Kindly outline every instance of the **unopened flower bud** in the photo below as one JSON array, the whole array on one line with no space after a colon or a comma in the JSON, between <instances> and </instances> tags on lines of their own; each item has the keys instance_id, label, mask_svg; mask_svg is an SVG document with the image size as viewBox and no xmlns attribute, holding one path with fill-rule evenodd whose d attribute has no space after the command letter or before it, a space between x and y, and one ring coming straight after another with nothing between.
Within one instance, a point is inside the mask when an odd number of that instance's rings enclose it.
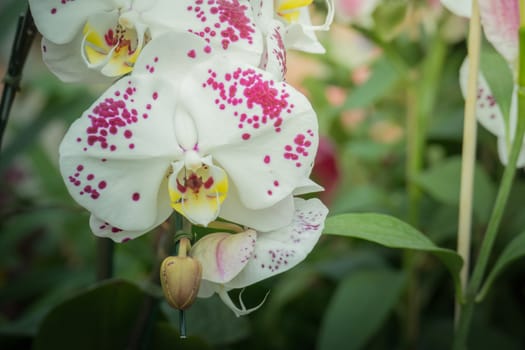
<instances>
[{"instance_id":1,"label":"unopened flower bud","mask_svg":"<svg viewBox=\"0 0 525 350\"><path fill-rule=\"evenodd\" d=\"M187 250L189 250L190 244L188 239L182 238L180 242L179 252L178 256L171 256L166 258L162 263L160 271L160 278L163 291L166 299L171 306L180 310L184 310L190 307L196 299L199 288L202 275L202 267L199 261L186 255Z\"/></svg>"}]
</instances>

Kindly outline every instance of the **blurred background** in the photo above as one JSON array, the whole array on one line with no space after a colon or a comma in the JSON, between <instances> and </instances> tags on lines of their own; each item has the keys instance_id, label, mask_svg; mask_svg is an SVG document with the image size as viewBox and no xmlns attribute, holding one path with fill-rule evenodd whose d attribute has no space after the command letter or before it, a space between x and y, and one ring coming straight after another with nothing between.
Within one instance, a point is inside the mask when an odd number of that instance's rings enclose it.
<instances>
[{"instance_id":1,"label":"blurred background","mask_svg":"<svg viewBox=\"0 0 525 350\"><path fill-rule=\"evenodd\" d=\"M199 301L186 313L189 340L178 340L178 314L161 301L159 287L152 282L161 232L156 231L124 244L113 247L113 280L97 282L97 241L88 227L89 214L69 197L58 170L58 146L68 126L102 93L102 87L65 84L56 79L42 63L38 36L27 60L20 91L13 106L0 155L0 349L123 349L127 348L146 349L449 349L453 332L454 286L445 268L433 257L420 253L398 251L347 238L323 237L306 261L290 271L247 288L243 295L246 305L256 305L271 291L263 307L248 316L238 318L216 297ZM322 138L312 177L327 189L319 196L330 207L330 214L369 212L390 214L410 223L440 246L455 249L457 225L463 114L463 101L458 82L458 70L466 54L465 36L469 22L451 15L436 0L336 0L336 20L329 32L318 34L327 50L326 55L310 55L289 51L287 81L308 96L318 114ZM473 349L524 349L525 341L525 260L513 264L498 280L475 314L471 343ZM495 137L479 127L475 190L473 236L475 254L490 215L502 169L497 154ZM525 228L525 176L520 169L503 220L496 252ZM1 0L0 5L0 75L6 71L18 15L26 10L25 0ZM323 22L326 10L322 0L311 5L314 22Z\"/></svg>"}]
</instances>

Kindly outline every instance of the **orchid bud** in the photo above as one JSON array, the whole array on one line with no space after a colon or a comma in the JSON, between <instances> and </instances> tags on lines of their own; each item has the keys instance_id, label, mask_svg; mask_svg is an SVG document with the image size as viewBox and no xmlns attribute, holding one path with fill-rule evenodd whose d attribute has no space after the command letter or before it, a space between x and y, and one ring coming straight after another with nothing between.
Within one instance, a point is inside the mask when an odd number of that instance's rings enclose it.
<instances>
[{"instance_id":1,"label":"orchid bud","mask_svg":"<svg viewBox=\"0 0 525 350\"><path fill-rule=\"evenodd\" d=\"M190 247L190 242L186 237L180 240L179 252L178 256L171 256L166 258L162 263L160 270L160 278L163 291L166 299L172 307L180 310L184 310L190 307L194 302L198 292L202 275L202 267L199 261L186 255Z\"/></svg>"}]
</instances>

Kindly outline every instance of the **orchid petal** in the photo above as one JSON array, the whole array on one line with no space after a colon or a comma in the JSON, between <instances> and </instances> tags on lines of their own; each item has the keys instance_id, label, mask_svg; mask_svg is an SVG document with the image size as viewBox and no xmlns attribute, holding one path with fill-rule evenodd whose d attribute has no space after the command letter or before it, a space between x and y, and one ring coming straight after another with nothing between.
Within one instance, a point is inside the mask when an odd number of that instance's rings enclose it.
<instances>
[{"instance_id":1,"label":"orchid petal","mask_svg":"<svg viewBox=\"0 0 525 350\"><path fill-rule=\"evenodd\" d=\"M29 3L34 20L37 27L44 37L56 44L65 44L72 40L75 35L79 32L84 25L86 18L93 14L112 10L115 6L113 1L102 0L80 1L75 1L67 0L63 1L51 0L30 0Z\"/></svg>"},{"instance_id":2,"label":"orchid petal","mask_svg":"<svg viewBox=\"0 0 525 350\"><path fill-rule=\"evenodd\" d=\"M159 193L157 218L151 226L143 230L134 231L132 230L123 230L97 218L95 215L91 215L89 224L92 231L96 236L109 238L118 243L123 243L136 238L150 231L165 221L172 213L172 209L168 206L164 204L169 201L167 191L161 190ZM164 184L159 187L164 188L168 185Z\"/></svg>"},{"instance_id":3,"label":"orchid petal","mask_svg":"<svg viewBox=\"0 0 525 350\"><path fill-rule=\"evenodd\" d=\"M159 189L167 174L171 159L181 155L172 130L169 126L172 122L172 115L168 112L174 109L174 101L170 94L171 86L164 84L159 80L152 81L135 77L120 80L105 92L70 128L60 146L60 168L68 189L74 199L100 219L124 230L138 231L147 229L154 223L158 215ZM163 205L169 207L169 201Z\"/></svg>"},{"instance_id":4,"label":"orchid petal","mask_svg":"<svg viewBox=\"0 0 525 350\"><path fill-rule=\"evenodd\" d=\"M283 25L278 21L274 20L268 35L266 37L266 46L263 60L260 65L261 68L271 73L280 81L284 80L287 69L286 62L286 49L284 43L282 34L283 30Z\"/></svg>"},{"instance_id":5,"label":"orchid petal","mask_svg":"<svg viewBox=\"0 0 525 350\"><path fill-rule=\"evenodd\" d=\"M453 13L458 16L470 18L471 17L472 9L472 0L441 0L441 3L449 10Z\"/></svg>"},{"instance_id":6,"label":"orchid petal","mask_svg":"<svg viewBox=\"0 0 525 350\"><path fill-rule=\"evenodd\" d=\"M228 194L226 199L223 203L219 214L221 218L252 228L258 231L271 231L286 226L292 221L294 210L294 204L293 197L290 195L268 208L256 210L249 209L244 206L240 200L238 192L234 186L230 186Z\"/></svg>"},{"instance_id":7,"label":"orchid petal","mask_svg":"<svg viewBox=\"0 0 525 350\"><path fill-rule=\"evenodd\" d=\"M244 232L235 234L223 233L217 233L209 234L197 241L190 251L190 255L199 261L202 265L202 279L216 283L224 283L229 281L237 275L246 265L252 256L257 236L256 232L252 230L248 230Z\"/></svg>"},{"instance_id":8,"label":"orchid petal","mask_svg":"<svg viewBox=\"0 0 525 350\"><path fill-rule=\"evenodd\" d=\"M499 139L498 137L498 154L501 162L505 165L509 164L508 163L509 152L508 151L510 144L508 147L505 138L500 137ZM518 168L525 167L525 141L521 148L518 158L516 166Z\"/></svg>"},{"instance_id":9,"label":"orchid petal","mask_svg":"<svg viewBox=\"0 0 525 350\"><path fill-rule=\"evenodd\" d=\"M221 299L225 304L227 306L232 310L237 317L246 315L260 308L264 303L266 299L269 294L269 292L265 295L264 299L256 306L252 308L247 309L242 300L242 290L239 294L239 303L241 306L240 308L235 305L231 299L227 291L221 286L219 286L216 291Z\"/></svg>"},{"instance_id":10,"label":"orchid petal","mask_svg":"<svg viewBox=\"0 0 525 350\"><path fill-rule=\"evenodd\" d=\"M156 6L150 11L146 11L143 15L143 19L149 23L154 23L152 32L154 37L166 31L188 32L203 39L201 47L192 52L197 56L204 54L233 52L244 61L255 65L259 63L263 48L262 35L256 29L250 5L246 0L180 0L176 1L170 0L158 0ZM173 14L177 14L177 19L173 20Z\"/></svg>"},{"instance_id":11,"label":"orchid petal","mask_svg":"<svg viewBox=\"0 0 525 350\"><path fill-rule=\"evenodd\" d=\"M294 219L290 226L274 231L263 233L259 233L253 254L248 263L236 277L225 284L225 288L242 288L272 276L283 272L293 267L305 259L307 255L313 248L319 239L324 226L324 221L329 210L317 199L304 200L302 199L295 199L296 210Z\"/></svg>"},{"instance_id":12,"label":"orchid petal","mask_svg":"<svg viewBox=\"0 0 525 350\"><path fill-rule=\"evenodd\" d=\"M65 82L76 82L80 81L94 83L101 83L110 82L109 78L87 67L80 53L81 48L82 36L80 34L69 43L57 45L43 37L41 42L43 60L51 72L52 72L61 80Z\"/></svg>"},{"instance_id":13,"label":"orchid petal","mask_svg":"<svg viewBox=\"0 0 525 350\"><path fill-rule=\"evenodd\" d=\"M497 1L493 0L480 0L479 2L481 19L485 35L496 49L506 60L512 64L516 63L518 54L519 5L518 0Z\"/></svg>"},{"instance_id":14,"label":"orchid petal","mask_svg":"<svg viewBox=\"0 0 525 350\"><path fill-rule=\"evenodd\" d=\"M181 92L181 97L199 132L199 150L205 154L211 154L215 162L225 170L231 183L235 185L245 206L251 209L267 208L291 194L299 182L310 172L318 142L316 115L306 97L286 83L277 83L270 78L270 74L242 64L237 65L220 57L219 56L194 70L183 83L184 88Z\"/></svg>"},{"instance_id":15,"label":"orchid petal","mask_svg":"<svg viewBox=\"0 0 525 350\"><path fill-rule=\"evenodd\" d=\"M284 39L286 47L290 49L294 49L311 53L322 54L326 52L326 51L316 37L315 33L316 27L312 26L309 13L307 8L301 8L298 21L287 26Z\"/></svg>"},{"instance_id":16,"label":"orchid petal","mask_svg":"<svg viewBox=\"0 0 525 350\"><path fill-rule=\"evenodd\" d=\"M218 285L215 283L205 280L201 280L197 296L200 298L208 298L214 295L216 291Z\"/></svg>"},{"instance_id":17,"label":"orchid petal","mask_svg":"<svg viewBox=\"0 0 525 350\"><path fill-rule=\"evenodd\" d=\"M324 191L324 187L321 186L315 182L308 178L305 178L298 186L293 192L293 196L297 196L311 193Z\"/></svg>"},{"instance_id":18,"label":"orchid petal","mask_svg":"<svg viewBox=\"0 0 525 350\"><path fill-rule=\"evenodd\" d=\"M500 108L497 102L494 98L488 83L483 74L479 73L478 78L478 90L476 108L476 116L479 122L489 131L499 137L505 137L506 133L505 121ZM468 59L465 59L460 69L460 84L463 95L466 96L466 92L468 79Z\"/></svg>"}]
</instances>

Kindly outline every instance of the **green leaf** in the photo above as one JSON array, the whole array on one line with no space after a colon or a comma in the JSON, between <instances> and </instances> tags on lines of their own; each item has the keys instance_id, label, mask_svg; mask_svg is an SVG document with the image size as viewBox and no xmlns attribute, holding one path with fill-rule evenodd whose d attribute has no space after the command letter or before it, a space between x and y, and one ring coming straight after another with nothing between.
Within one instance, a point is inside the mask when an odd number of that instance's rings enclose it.
<instances>
[{"instance_id":1,"label":"green leaf","mask_svg":"<svg viewBox=\"0 0 525 350\"><path fill-rule=\"evenodd\" d=\"M130 339L140 312L140 308L146 295L140 288L129 282L121 280L111 280L100 284L93 288L61 304L52 310L43 321L34 343L34 349L105 349L110 350L126 348Z\"/></svg>"},{"instance_id":2,"label":"green leaf","mask_svg":"<svg viewBox=\"0 0 525 350\"><path fill-rule=\"evenodd\" d=\"M343 108L348 109L363 108L369 106L390 92L390 91L401 78L401 74L390 60L386 58L381 58L376 61L372 68L372 73L369 79L363 84L358 86L352 90L344 104Z\"/></svg>"},{"instance_id":3,"label":"green leaf","mask_svg":"<svg viewBox=\"0 0 525 350\"><path fill-rule=\"evenodd\" d=\"M434 198L439 201L445 204L459 206L459 201L461 170L461 157L451 157L427 170L420 174L414 181ZM474 190L474 212L481 221L486 222L490 216L496 193L494 185L482 167L477 164L475 169Z\"/></svg>"},{"instance_id":4,"label":"green leaf","mask_svg":"<svg viewBox=\"0 0 525 350\"><path fill-rule=\"evenodd\" d=\"M403 289L405 277L402 272L383 269L365 270L353 273L341 282L330 302L322 322L318 346L318 350L347 349L345 350L361 349L377 331L383 323L397 302Z\"/></svg>"},{"instance_id":5,"label":"green leaf","mask_svg":"<svg viewBox=\"0 0 525 350\"><path fill-rule=\"evenodd\" d=\"M480 301L484 299L494 281L504 270L507 266L516 260L525 256L525 231L514 238L506 247L499 257L494 267L489 274L484 284L477 297L477 301Z\"/></svg>"},{"instance_id":6,"label":"green leaf","mask_svg":"<svg viewBox=\"0 0 525 350\"><path fill-rule=\"evenodd\" d=\"M325 223L324 234L331 234L362 239L380 244L384 246L392 248L409 249L427 252L434 254L447 266L453 278L456 289L456 293L458 297L462 295L459 275L463 262L462 258L454 251L438 247L420 232L408 224L396 218L387 215L377 214L368 214L345 214L333 216L328 218Z\"/></svg>"}]
</instances>

